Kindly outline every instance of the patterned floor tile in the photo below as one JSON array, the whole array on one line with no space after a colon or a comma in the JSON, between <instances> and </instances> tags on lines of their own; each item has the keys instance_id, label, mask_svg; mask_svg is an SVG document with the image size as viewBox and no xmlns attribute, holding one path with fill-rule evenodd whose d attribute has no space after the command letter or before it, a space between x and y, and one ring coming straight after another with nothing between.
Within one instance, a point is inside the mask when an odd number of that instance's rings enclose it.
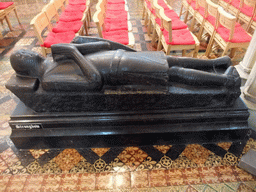
<instances>
[{"instance_id":1,"label":"patterned floor tile","mask_svg":"<svg viewBox=\"0 0 256 192\"><path fill-rule=\"evenodd\" d=\"M131 172L131 187L134 188L142 188L149 187L149 180L148 171L138 171L134 172Z\"/></svg>"},{"instance_id":2,"label":"patterned floor tile","mask_svg":"<svg viewBox=\"0 0 256 192\"><path fill-rule=\"evenodd\" d=\"M74 149L66 149L62 151L54 160L58 165L62 171L68 171L76 165L81 159L81 155Z\"/></svg>"},{"instance_id":3,"label":"patterned floor tile","mask_svg":"<svg viewBox=\"0 0 256 192\"><path fill-rule=\"evenodd\" d=\"M103 156L110 148L91 148L91 150L95 152L99 157Z\"/></svg>"},{"instance_id":4,"label":"patterned floor tile","mask_svg":"<svg viewBox=\"0 0 256 192\"><path fill-rule=\"evenodd\" d=\"M117 172L119 173L115 173L114 176L114 186L113 184L114 189L127 189L131 188L131 173L129 172Z\"/></svg>"},{"instance_id":5,"label":"patterned floor tile","mask_svg":"<svg viewBox=\"0 0 256 192\"><path fill-rule=\"evenodd\" d=\"M199 168L198 169L199 173L202 180L202 183L206 184L213 183L219 183L220 181L218 179L218 174L215 168L213 167L201 167Z\"/></svg>"},{"instance_id":6,"label":"patterned floor tile","mask_svg":"<svg viewBox=\"0 0 256 192\"><path fill-rule=\"evenodd\" d=\"M28 176L27 177L26 181L23 191L26 192L39 192L41 191L42 183L43 185L44 175L30 175Z\"/></svg>"},{"instance_id":7,"label":"patterned floor tile","mask_svg":"<svg viewBox=\"0 0 256 192\"><path fill-rule=\"evenodd\" d=\"M166 154L168 151L172 146L173 145L156 145L153 147L157 149L164 154Z\"/></svg>"},{"instance_id":8,"label":"patterned floor tile","mask_svg":"<svg viewBox=\"0 0 256 192\"><path fill-rule=\"evenodd\" d=\"M41 189L42 192L58 191L59 191L60 184L61 180L61 175L55 174L57 175L51 174L47 175L44 175L44 178Z\"/></svg>"},{"instance_id":9,"label":"patterned floor tile","mask_svg":"<svg viewBox=\"0 0 256 192\"><path fill-rule=\"evenodd\" d=\"M238 182L239 181L254 181L252 180L256 181L256 177L252 175L240 168L236 166L234 166L230 167L233 169L233 172Z\"/></svg>"},{"instance_id":10,"label":"patterned floor tile","mask_svg":"<svg viewBox=\"0 0 256 192\"><path fill-rule=\"evenodd\" d=\"M153 170L149 171L149 183L150 187L158 187L167 186L166 174L166 170Z\"/></svg>"},{"instance_id":11,"label":"patterned floor tile","mask_svg":"<svg viewBox=\"0 0 256 192\"><path fill-rule=\"evenodd\" d=\"M170 186L184 185L185 184L184 181L183 173L182 169L168 169L170 170L166 170L166 175L167 185Z\"/></svg>"},{"instance_id":12,"label":"patterned floor tile","mask_svg":"<svg viewBox=\"0 0 256 192\"><path fill-rule=\"evenodd\" d=\"M61 191L73 191L77 190L77 189L79 174L63 174L62 173L61 178L59 189Z\"/></svg>"},{"instance_id":13,"label":"patterned floor tile","mask_svg":"<svg viewBox=\"0 0 256 192\"><path fill-rule=\"evenodd\" d=\"M98 190L102 190L113 189L113 173L109 172L103 172L101 173L96 173L96 180L95 189Z\"/></svg>"},{"instance_id":14,"label":"patterned floor tile","mask_svg":"<svg viewBox=\"0 0 256 192\"><path fill-rule=\"evenodd\" d=\"M215 169L218 175L218 178L219 182L223 183L228 182L236 182L237 180L237 179L232 168L233 167L227 166L218 166L220 167L215 167Z\"/></svg>"},{"instance_id":15,"label":"patterned floor tile","mask_svg":"<svg viewBox=\"0 0 256 192\"><path fill-rule=\"evenodd\" d=\"M11 177L11 175L0 175L0 182L1 180L0 185L0 191L2 192L3 191L4 192L6 190L9 180Z\"/></svg>"},{"instance_id":16,"label":"patterned floor tile","mask_svg":"<svg viewBox=\"0 0 256 192\"><path fill-rule=\"evenodd\" d=\"M82 191L89 190L93 190L95 189L96 181L96 174L94 173L81 173L83 174L79 174L78 179L77 190Z\"/></svg>"},{"instance_id":17,"label":"patterned floor tile","mask_svg":"<svg viewBox=\"0 0 256 192\"><path fill-rule=\"evenodd\" d=\"M192 161L199 165L200 165L204 164L208 157L209 157L210 153L211 152L202 146L198 144L189 144L185 149L183 152L184 157L185 156Z\"/></svg>"},{"instance_id":18,"label":"patterned floor tile","mask_svg":"<svg viewBox=\"0 0 256 192\"><path fill-rule=\"evenodd\" d=\"M41 149L37 150L33 149L31 149L29 150L32 155L35 159L37 159L50 150L48 149Z\"/></svg>"},{"instance_id":19,"label":"patterned floor tile","mask_svg":"<svg viewBox=\"0 0 256 192\"><path fill-rule=\"evenodd\" d=\"M256 191L246 185L242 183L241 183L238 189L237 188L237 192L254 192Z\"/></svg>"},{"instance_id":20,"label":"patterned floor tile","mask_svg":"<svg viewBox=\"0 0 256 192\"><path fill-rule=\"evenodd\" d=\"M13 175L11 176L6 189L6 192L19 192L23 190L26 180L27 176L25 175Z\"/></svg>"},{"instance_id":21,"label":"patterned floor tile","mask_svg":"<svg viewBox=\"0 0 256 192\"><path fill-rule=\"evenodd\" d=\"M135 168L138 167L148 155L143 151L140 148L136 147L128 147L120 154L119 154L118 158L128 166L129 166L131 170L137 169Z\"/></svg>"},{"instance_id":22,"label":"patterned floor tile","mask_svg":"<svg viewBox=\"0 0 256 192\"><path fill-rule=\"evenodd\" d=\"M200 175L200 174L197 168L185 168L187 169L183 169L183 176L184 182L186 185L190 185L201 184L202 182Z\"/></svg>"}]
</instances>

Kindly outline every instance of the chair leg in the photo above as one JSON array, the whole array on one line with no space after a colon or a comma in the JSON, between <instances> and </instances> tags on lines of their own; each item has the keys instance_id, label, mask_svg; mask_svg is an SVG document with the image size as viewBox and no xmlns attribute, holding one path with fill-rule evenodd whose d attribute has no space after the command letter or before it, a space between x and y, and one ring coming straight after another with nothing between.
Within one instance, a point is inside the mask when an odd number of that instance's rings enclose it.
<instances>
[{"instance_id":1,"label":"chair leg","mask_svg":"<svg viewBox=\"0 0 256 192\"><path fill-rule=\"evenodd\" d=\"M199 49L199 45L196 45L195 48L193 55L194 58L198 58L197 57Z\"/></svg>"},{"instance_id":2,"label":"chair leg","mask_svg":"<svg viewBox=\"0 0 256 192\"><path fill-rule=\"evenodd\" d=\"M151 33L152 24L151 20L149 18L149 25L148 23L147 33L149 37Z\"/></svg>"},{"instance_id":3,"label":"chair leg","mask_svg":"<svg viewBox=\"0 0 256 192\"><path fill-rule=\"evenodd\" d=\"M214 41L214 36L215 36L213 33L212 37L211 37L206 50L205 55L207 57L209 57L210 51L211 53L213 43Z\"/></svg>"},{"instance_id":4,"label":"chair leg","mask_svg":"<svg viewBox=\"0 0 256 192\"><path fill-rule=\"evenodd\" d=\"M229 57L232 58L235 56L236 48L231 48L231 51Z\"/></svg>"},{"instance_id":5,"label":"chair leg","mask_svg":"<svg viewBox=\"0 0 256 192\"><path fill-rule=\"evenodd\" d=\"M189 11L187 9L185 15L184 19L184 23L187 23Z\"/></svg>"},{"instance_id":6,"label":"chair leg","mask_svg":"<svg viewBox=\"0 0 256 192\"><path fill-rule=\"evenodd\" d=\"M19 24L21 24L21 23L18 16L16 8L14 8L14 12L18 21Z\"/></svg>"},{"instance_id":7,"label":"chair leg","mask_svg":"<svg viewBox=\"0 0 256 192\"><path fill-rule=\"evenodd\" d=\"M13 31L13 29L10 22L9 17L8 18L7 14L5 18L7 23L10 30L11 31Z\"/></svg>"},{"instance_id":8,"label":"chair leg","mask_svg":"<svg viewBox=\"0 0 256 192\"><path fill-rule=\"evenodd\" d=\"M168 45L166 52L166 55L170 55L171 47L171 45Z\"/></svg>"},{"instance_id":9,"label":"chair leg","mask_svg":"<svg viewBox=\"0 0 256 192\"><path fill-rule=\"evenodd\" d=\"M157 51L160 51L162 48L162 44L160 38L159 38L157 47Z\"/></svg>"},{"instance_id":10,"label":"chair leg","mask_svg":"<svg viewBox=\"0 0 256 192\"><path fill-rule=\"evenodd\" d=\"M182 51L182 56L184 57L186 54L186 50L184 48Z\"/></svg>"},{"instance_id":11,"label":"chair leg","mask_svg":"<svg viewBox=\"0 0 256 192\"><path fill-rule=\"evenodd\" d=\"M200 40L201 40L204 29L203 25L204 27L204 22L201 26L197 36L198 41L200 42Z\"/></svg>"},{"instance_id":12,"label":"chair leg","mask_svg":"<svg viewBox=\"0 0 256 192\"><path fill-rule=\"evenodd\" d=\"M195 17L194 15L191 22L190 31L193 31L194 29L195 21Z\"/></svg>"},{"instance_id":13,"label":"chair leg","mask_svg":"<svg viewBox=\"0 0 256 192\"><path fill-rule=\"evenodd\" d=\"M45 47L41 47L43 56L47 57L45 56L47 56L46 49Z\"/></svg>"},{"instance_id":14,"label":"chair leg","mask_svg":"<svg viewBox=\"0 0 256 192\"><path fill-rule=\"evenodd\" d=\"M154 43L156 42L156 35L157 35L155 27L153 29L152 39L151 42Z\"/></svg>"},{"instance_id":15,"label":"chair leg","mask_svg":"<svg viewBox=\"0 0 256 192\"><path fill-rule=\"evenodd\" d=\"M3 36L1 31L0 34L0 40L3 39Z\"/></svg>"},{"instance_id":16,"label":"chair leg","mask_svg":"<svg viewBox=\"0 0 256 192\"><path fill-rule=\"evenodd\" d=\"M180 19L182 14L183 8L183 3L181 6L180 15L179 13L179 17Z\"/></svg>"},{"instance_id":17,"label":"chair leg","mask_svg":"<svg viewBox=\"0 0 256 192\"><path fill-rule=\"evenodd\" d=\"M222 54L222 56L225 56L229 49L229 46L226 46Z\"/></svg>"}]
</instances>

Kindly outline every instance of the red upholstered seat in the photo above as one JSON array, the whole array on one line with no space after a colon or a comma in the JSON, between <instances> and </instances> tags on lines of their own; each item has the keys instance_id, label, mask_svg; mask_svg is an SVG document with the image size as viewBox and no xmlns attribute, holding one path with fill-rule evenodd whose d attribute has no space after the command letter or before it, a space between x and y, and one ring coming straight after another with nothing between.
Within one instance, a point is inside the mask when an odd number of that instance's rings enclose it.
<instances>
[{"instance_id":1,"label":"red upholstered seat","mask_svg":"<svg viewBox=\"0 0 256 192\"><path fill-rule=\"evenodd\" d=\"M62 21L68 22L73 21L81 20L83 17L83 12L68 12L64 11L61 15L59 20Z\"/></svg>"},{"instance_id":2,"label":"red upholstered seat","mask_svg":"<svg viewBox=\"0 0 256 192\"><path fill-rule=\"evenodd\" d=\"M108 4L125 4L125 1L123 0L108 0L107 3Z\"/></svg>"},{"instance_id":3,"label":"red upholstered seat","mask_svg":"<svg viewBox=\"0 0 256 192\"><path fill-rule=\"evenodd\" d=\"M249 36L243 28L242 26L238 26L240 27L235 27L233 38L229 41L228 38L229 40L230 30L228 29L223 27L219 27L217 30L217 31L223 39L224 40L227 42L237 43L241 43L250 42L251 38L251 36Z\"/></svg>"},{"instance_id":4,"label":"red upholstered seat","mask_svg":"<svg viewBox=\"0 0 256 192\"><path fill-rule=\"evenodd\" d=\"M122 19L120 20L126 20L127 22L128 16L126 11L114 11L108 10L106 13L106 19L118 20Z\"/></svg>"},{"instance_id":5,"label":"red upholstered seat","mask_svg":"<svg viewBox=\"0 0 256 192\"><path fill-rule=\"evenodd\" d=\"M128 27L127 20L117 20L105 19L104 24L105 22L105 30L106 32L111 31L121 30L125 30L128 31Z\"/></svg>"},{"instance_id":6,"label":"red upholstered seat","mask_svg":"<svg viewBox=\"0 0 256 192\"><path fill-rule=\"evenodd\" d=\"M69 4L71 5L75 5L80 4L85 5L86 4L86 0L69 0Z\"/></svg>"},{"instance_id":7,"label":"red upholstered seat","mask_svg":"<svg viewBox=\"0 0 256 192\"><path fill-rule=\"evenodd\" d=\"M234 7L238 9L239 9L240 1L241 0L232 0L230 4Z\"/></svg>"},{"instance_id":8,"label":"red upholstered seat","mask_svg":"<svg viewBox=\"0 0 256 192\"><path fill-rule=\"evenodd\" d=\"M186 29L187 27L187 26L184 22L177 18L173 18L175 19L172 19L172 28L173 30ZM161 26L161 19L160 18L156 18L156 23ZM163 30L162 28L161 30Z\"/></svg>"},{"instance_id":9,"label":"red upholstered seat","mask_svg":"<svg viewBox=\"0 0 256 192\"><path fill-rule=\"evenodd\" d=\"M59 21L57 24L52 30L54 33L60 33L70 31L72 31L76 33L79 31L83 24L83 22L79 20L77 21L67 22Z\"/></svg>"},{"instance_id":10,"label":"red upholstered seat","mask_svg":"<svg viewBox=\"0 0 256 192\"><path fill-rule=\"evenodd\" d=\"M196 6L196 2L194 1L192 1L190 5L191 5L194 10L197 10Z\"/></svg>"},{"instance_id":11,"label":"red upholstered seat","mask_svg":"<svg viewBox=\"0 0 256 192\"><path fill-rule=\"evenodd\" d=\"M195 44L195 42L193 38L193 37L188 29L183 29L179 30L172 30L172 42L169 42L169 32L165 30L163 30L163 33L166 43L172 45L190 45Z\"/></svg>"},{"instance_id":12,"label":"red upholstered seat","mask_svg":"<svg viewBox=\"0 0 256 192\"><path fill-rule=\"evenodd\" d=\"M77 5L67 5L67 7L65 9L66 12L70 12L81 11L83 12L86 8L86 5L81 5L75 4Z\"/></svg>"},{"instance_id":13,"label":"red upholstered seat","mask_svg":"<svg viewBox=\"0 0 256 192\"><path fill-rule=\"evenodd\" d=\"M70 32L58 33L54 33L52 32L48 33L48 34L45 40L43 45L40 46L49 48L51 47L51 45L61 43L70 43L73 39L75 36L75 32L74 32L68 31Z\"/></svg>"},{"instance_id":14,"label":"red upholstered seat","mask_svg":"<svg viewBox=\"0 0 256 192\"><path fill-rule=\"evenodd\" d=\"M12 5L13 5L14 2L0 2L0 9L5 9Z\"/></svg>"},{"instance_id":15,"label":"red upholstered seat","mask_svg":"<svg viewBox=\"0 0 256 192\"><path fill-rule=\"evenodd\" d=\"M113 31L105 32L104 31L102 32L104 40L105 39L106 39L117 42L122 44L127 45L129 44L129 39L127 30L121 30L117 31Z\"/></svg>"},{"instance_id":16,"label":"red upholstered seat","mask_svg":"<svg viewBox=\"0 0 256 192\"><path fill-rule=\"evenodd\" d=\"M117 10L117 11L121 10L125 10L125 5L123 4L108 4L107 6L107 10Z\"/></svg>"},{"instance_id":17,"label":"red upholstered seat","mask_svg":"<svg viewBox=\"0 0 256 192\"><path fill-rule=\"evenodd\" d=\"M171 19L175 18L179 18L178 14L173 10L167 9L169 10L165 10L164 12L167 17Z\"/></svg>"},{"instance_id":18,"label":"red upholstered seat","mask_svg":"<svg viewBox=\"0 0 256 192\"><path fill-rule=\"evenodd\" d=\"M205 12L205 8L203 7L199 7L199 9L197 10L200 14L200 15L204 16Z\"/></svg>"},{"instance_id":19,"label":"red upholstered seat","mask_svg":"<svg viewBox=\"0 0 256 192\"><path fill-rule=\"evenodd\" d=\"M244 4L244 5L240 10L241 12L250 17L254 16L253 15L253 7L248 6Z\"/></svg>"}]
</instances>

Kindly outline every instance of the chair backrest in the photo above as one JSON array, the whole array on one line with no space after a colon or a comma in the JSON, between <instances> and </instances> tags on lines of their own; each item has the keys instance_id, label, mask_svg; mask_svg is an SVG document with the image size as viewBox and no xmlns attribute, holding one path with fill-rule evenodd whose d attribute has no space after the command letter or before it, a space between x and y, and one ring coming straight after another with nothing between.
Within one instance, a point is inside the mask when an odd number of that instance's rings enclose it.
<instances>
[{"instance_id":1,"label":"chair backrest","mask_svg":"<svg viewBox=\"0 0 256 192\"><path fill-rule=\"evenodd\" d=\"M205 9L206 5L206 0L196 0L196 6L197 8L202 7L204 7Z\"/></svg>"},{"instance_id":2,"label":"chair backrest","mask_svg":"<svg viewBox=\"0 0 256 192\"><path fill-rule=\"evenodd\" d=\"M209 14L214 17L217 18L218 13L218 9L219 5L214 3L210 0L206 0L206 7L207 11L206 9L206 16L205 14L206 18Z\"/></svg>"},{"instance_id":3,"label":"chair backrest","mask_svg":"<svg viewBox=\"0 0 256 192\"><path fill-rule=\"evenodd\" d=\"M219 12L217 19L216 18L217 22L216 28L217 27L218 29L219 25L221 25L230 30L229 39L230 41L233 37L236 21L237 18L224 10L222 7L219 7L218 10L218 14Z\"/></svg>"},{"instance_id":4,"label":"chair backrest","mask_svg":"<svg viewBox=\"0 0 256 192\"><path fill-rule=\"evenodd\" d=\"M98 29L98 33L101 38L103 38L102 31L103 30L105 29L104 23L105 13L105 0L99 0L96 6L96 11L93 17L94 22L96 23Z\"/></svg>"},{"instance_id":5,"label":"chair backrest","mask_svg":"<svg viewBox=\"0 0 256 192\"><path fill-rule=\"evenodd\" d=\"M47 17L45 13L46 12L41 12L33 18L30 23L33 27L34 28L34 32L35 32L39 40L40 44L43 44L44 42L42 37L42 33L45 28L48 28L49 31L53 30L52 29Z\"/></svg>"},{"instance_id":6,"label":"chair backrest","mask_svg":"<svg viewBox=\"0 0 256 192\"><path fill-rule=\"evenodd\" d=\"M240 7L243 7L244 4L248 6L253 8L253 18L256 14L256 0L241 0L241 4Z\"/></svg>"},{"instance_id":7,"label":"chair backrest","mask_svg":"<svg viewBox=\"0 0 256 192\"><path fill-rule=\"evenodd\" d=\"M159 16L160 14L161 24L161 29L164 29L168 31L169 38L169 42L172 42L172 20L165 15L164 10L165 9L160 9Z\"/></svg>"},{"instance_id":8,"label":"chair backrest","mask_svg":"<svg viewBox=\"0 0 256 192\"><path fill-rule=\"evenodd\" d=\"M162 17L160 15L160 10L164 8L158 4L158 0L153 0L152 3L152 7L155 11L155 14L157 18L158 18Z\"/></svg>"},{"instance_id":9,"label":"chair backrest","mask_svg":"<svg viewBox=\"0 0 256 192\"><path fill-rule=\"evenodd\" d=\"M55 21L59 21L59 15L53 3L51 2L47 4L42 10L43 13L44 11L48 19L48 20L50 24L53 19L54 18L57 20Z\"/></svg>"},{"instance_id":10,"label":"chair backrest","mask_svg":"<svg viewBox=\"0 0 256 192\"><path fill-rule=\"evenodd\" d=\"M63 12L65 8L65 7L62 0L52 0L51 2L53 3L58 13L60 11Z\"/></svg>"}]
</instances>

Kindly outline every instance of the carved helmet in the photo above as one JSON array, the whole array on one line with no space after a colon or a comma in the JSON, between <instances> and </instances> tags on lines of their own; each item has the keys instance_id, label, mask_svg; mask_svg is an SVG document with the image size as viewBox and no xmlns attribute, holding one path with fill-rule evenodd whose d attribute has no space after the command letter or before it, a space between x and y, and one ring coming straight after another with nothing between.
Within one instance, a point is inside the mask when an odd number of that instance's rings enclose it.
<instances>
[{"instance_id":1,"label":"carved helmet","mask_svg":"<svg viewBox=\"0 0 256 192\"><path fill-rule=\"evenodd\" d=\"M10 61L13 69L16 71L17 75L24 76L33 77L37 78L40 77L41 71L41 63L46 59L39 54L35 52L28 50L20 49L22 50L15 51L10 57Z\"/></svg>"}]
</instances>

